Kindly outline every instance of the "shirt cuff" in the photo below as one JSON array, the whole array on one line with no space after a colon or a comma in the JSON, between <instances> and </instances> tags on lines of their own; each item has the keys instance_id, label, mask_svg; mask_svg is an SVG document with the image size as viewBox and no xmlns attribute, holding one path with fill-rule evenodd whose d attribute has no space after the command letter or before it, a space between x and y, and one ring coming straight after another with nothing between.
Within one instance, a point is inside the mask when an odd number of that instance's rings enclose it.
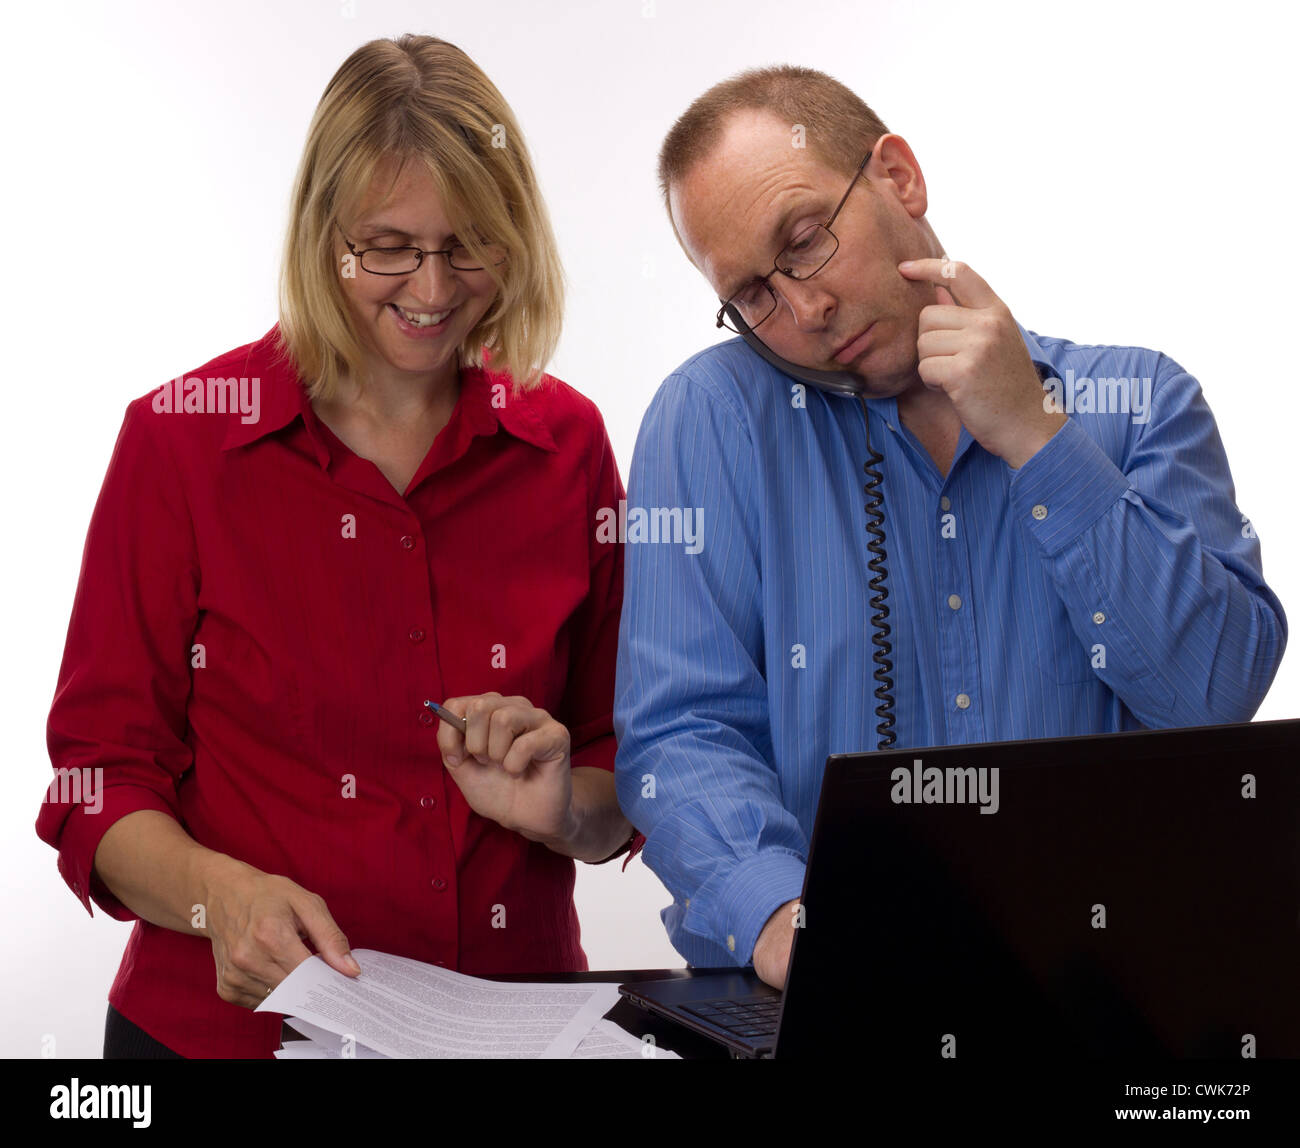
<instances>
[{"instance_id":1,"label":"shirt cuff","mask_svg":"<svg viewBox=\"0 0 1300 1148\"><path fill-rule=\"evenodd\" d=\"M1102 449L1074 420L1070 418L1044 446L1013 474L1010 486L1010 499L1013 513L1049 556L1060 552L1105 514L1130 488L1130 481Z\"/></svg>"},{"instance_id":2,"label":"shirt cuff","mask_svg":"<svg viewBox=\"0 0 1300 1148\"><path fill-rule=\"evenodd\" d=\"M780 906L801 896L807 863L797 855L781 849L770 849L747 858L737 865L721 890L717 900L717 941L730 953L739 965L751 964L754 948L766 922Z\"/></svg>"},{"instance_id":3,"label":"shirt cuff","mask_svg":"<svg viewBox=\"0 0 1300 1148\"><path fill-rule=\"evenodd\" d=\"M127 921L137 920L138 916L113 895L94 872L94 857L100 841L109 828L124 816L139 810L156 810L179 821L175 810L154 790L139 786L119 785L102 791L102 808L93 812L83 803L71 811L63 825L59 840L58 871L93 918L92 900L112 919Z\"/></svg>"},{"instance_id":4,"label":"shirt cuff","mask_svg":"<svg viewBox=\"0 0 1300 1148\"><path fill-rule=\"evenodd\" d=\"M617 858L626 852L627 856L620 871L625 871L628 864L640 851L645 842L645 837L638 831L634 831L630 839L607 857L588 864L597 865L602 865Z\"/></svg>"},{"instance_id":5,"label":"shirt cuff","mask_svg":"<svg viewBox=\"0 0 1300 1148\"><path fill-rule=\"evenodd\" d=\"M625 871L627 866L633 858L639 854L646 842L646 837L638 830L634 835L632 840L628 848L628 853L623 865L621 871Z\"/></svg>"}]
</instances>

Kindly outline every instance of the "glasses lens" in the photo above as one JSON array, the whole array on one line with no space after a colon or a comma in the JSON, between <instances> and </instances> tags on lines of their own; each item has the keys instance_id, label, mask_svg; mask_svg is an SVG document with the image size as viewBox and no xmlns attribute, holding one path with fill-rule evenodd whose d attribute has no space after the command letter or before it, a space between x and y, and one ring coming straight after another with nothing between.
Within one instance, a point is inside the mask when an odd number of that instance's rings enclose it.
<instances>
[{"instance_id":1,"label":"glasses lens","mask_svg":"<svg viewBox=\"0 0 1300 1148\"><path fill-rule=\"evenodd\" d=\"M483 259L476 258L466 247L458 245L451 249L449 257L451 266L458 270L480 270L488 265L497 266L505 262L506 256L506 249L499 245L486 245L482 248L483 252Z\"/></svg>"},{"instance_id":2,"label":"glasses lens","mask_svg":"<svg viewBox=\"0 0 1300 1148\"><path fill-rule=\"evenodd\" d=\"M734 308L746 325L752 329L764 321L775 310L776 300L766 282L756 281L733 295L727 302L728 307ZM739 334L740 330L724 306L723 313L723 324L729 329Z\"/></svg>"},{"instance_id":3,"label":"glasses lens","mask_svg":"<svg viewBox=\"0 0 1300 1148\"><path fill-rule=\"evenodd\" d=\"M834 253L837 247L837 241L831 232L823 225L814 225L800 232L779 254L776 261L778 268L788 276L797 279L809 277L822 267Z\"/></svg>"},{"instance_id":4,"label":"glasses lens","mask_svg":"<svg viewBox=\"0 0 1300 1148\"><path fill-rule=\"evenodd\" d=\"M419 265L420 257L418 249L411 247L381 248L368 249L362 253L361 260L363 269L376 274L408 274L416 270Z\"/></svg>"}]
</instances>

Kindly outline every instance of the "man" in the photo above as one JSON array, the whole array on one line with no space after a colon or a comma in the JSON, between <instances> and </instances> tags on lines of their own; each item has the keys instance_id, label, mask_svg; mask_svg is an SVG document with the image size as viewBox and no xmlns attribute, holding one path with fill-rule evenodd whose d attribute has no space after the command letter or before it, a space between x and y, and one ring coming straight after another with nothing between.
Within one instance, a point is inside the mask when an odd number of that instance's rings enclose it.
<instances>
[{"instance_id":1,"label":"man","mask_svg":"<svg viewBox=\"0 0 1300 1148\"><path fill-rule=\"evenodd\" d=\"M893 744L920 746L1248 721L1266 694L1286 645L1286 617L1262 578L1259 542L1235 501L1225 453L1197 381L1167 356L1143 348L1084 346L1027 332L974 269L948 260L926 217L926 185L912 149L847 88L820 72L783 66L744 73L701 96L671 130L660 153L660 183L679 244L725 305L718 318L790 366L780 371L738 338L691 357L659 389L642 425L628 484L628 523L692 521L696 542L628 546L615 710L620 804L647 838L644 857L675 897L662 915L676 949L693 965L749 964L775 987L784 983L825 756ZM871 570L872 449L882 481L888 650L873 643ZM865 402L801 382L848 373L865 387ZM876 708L890 685L896 709Z\"/></svg>"}]
</instances>

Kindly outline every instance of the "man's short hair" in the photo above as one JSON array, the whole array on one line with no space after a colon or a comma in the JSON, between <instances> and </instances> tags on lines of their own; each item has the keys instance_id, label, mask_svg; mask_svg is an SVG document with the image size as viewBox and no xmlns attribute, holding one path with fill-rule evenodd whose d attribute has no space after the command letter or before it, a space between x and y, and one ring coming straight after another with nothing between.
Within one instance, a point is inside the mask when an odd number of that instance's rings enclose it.
<instances>
[{"instance_id":1,"label":"man's short hair","mask_svg":"<svg viewBox=\"0 0 1300 1148\"><path fill-rule=\"evenodd\" d=\"M658 164L658 178L666 209L671 186L715 149L732 115L745 110L764 110L791 125L792 141L801 140L821 163L850 178L864 157L888 128L870 107L841 82L822 72L801 66L781 65L747 70L717 84L696 99L678 119L662 143Z\"/></svg>"}]
</instances>

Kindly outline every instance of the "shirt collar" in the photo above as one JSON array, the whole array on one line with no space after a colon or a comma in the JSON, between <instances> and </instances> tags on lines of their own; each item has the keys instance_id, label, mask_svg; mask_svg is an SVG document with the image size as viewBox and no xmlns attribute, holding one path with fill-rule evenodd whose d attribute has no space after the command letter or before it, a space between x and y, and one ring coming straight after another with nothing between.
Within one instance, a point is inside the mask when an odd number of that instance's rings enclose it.
<instances>
[{"instance_id":1,"label":"shirt collar","mask_svg":"<svg viewBox=\"0 0 1300 1148\"><path fill-rule=\"evenodd\" d=\"M1017 322L1017 327L1031 359L1043 383L1057 376L1057 370L1047 357L1046 353L1034 334ZM879 415L891 432L898 433L899 420L897 412L897 396L889 396L872 400L868 404L868 409ZM949 476L955 472L957 463L975 441L966 427L962 425Z\"/></svg>"},{"instance_id":2,"label":"shirt collar","mask_svg":"<svg viewBox=\"0 0 1300 1148\"><path fill-rule=\"evenodd\" d=\"M280 341L278 323L261 339L250 345L238 375L259 381L259 417L256 422L243 422L239 412L231 412L222 450L228 450L251 443L286 427L297 417L303 418L323 466L328 464L329 452L302 382ZM465 366L461 370L461 390L458 403L470 435L493 435L499 427L519 439L548 452L559 452L553 435L524 390L516 390L510 376L484 367ZM541 388L555 385L548 375L543 377Z\"/></svg>"}]
</instances>

